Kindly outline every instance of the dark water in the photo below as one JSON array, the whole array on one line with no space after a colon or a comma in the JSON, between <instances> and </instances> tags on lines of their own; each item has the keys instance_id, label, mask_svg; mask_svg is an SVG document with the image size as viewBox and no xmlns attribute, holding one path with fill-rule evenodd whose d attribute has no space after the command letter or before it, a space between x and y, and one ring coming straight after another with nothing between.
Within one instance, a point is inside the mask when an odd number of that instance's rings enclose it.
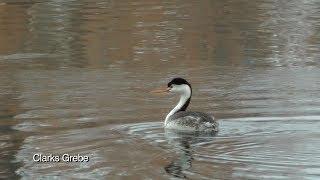
<instances>
[{"instance_id":1,"label":"dark water","mask_svg":"<svg viewBox=\"0 0 320 180\"><path fill-rule=\"evenodd\" d=\"M22 179L44 178L127 179L164 179L173 178L206 179L320 179L320 173L320 13L320 2L315 0L304 1L298 0L285 1L267 0L250 1L246 0L228 1L120 1L92 0L62 1L58 0L40 1L9 1L0 1L0 166L0 178ZM174 96L153 96L149 91L168 82L171 77L182 76L189 80L193 87L193 96L190 109L216 114L221 131L217 135L187 134L164 131L162 124L164 117L177 100ZM35 153L60 155L64 154L89 156L90 161L86 163L39 163L31 160Z\"/></svg>"}]
</instances>

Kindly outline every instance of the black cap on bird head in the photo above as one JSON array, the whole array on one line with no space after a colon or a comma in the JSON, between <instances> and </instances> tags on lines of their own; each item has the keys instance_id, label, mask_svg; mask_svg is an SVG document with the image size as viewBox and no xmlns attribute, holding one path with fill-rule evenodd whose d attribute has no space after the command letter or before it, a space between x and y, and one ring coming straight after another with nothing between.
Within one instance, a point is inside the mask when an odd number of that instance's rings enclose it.
<instances>
[{"instance_id":1,"label":"black cap on bird head","mask_svg":"<svg viewBox=\"0 0 320 180\"><path fill-rule=\"evenodd\" d=\"M177 77L179 78L175 78L170 81L167 86L169 87L167 88L172 88L172 85L188 85L190 89L191 93L189 98L188 99L185 103L178 111L185 111L187 108L190 102L191 98L192 90L191 86L185 79L181 78Z\"/></svg>"},{"instance_id":2,"label":"black cap on bird head","mask_svg":"<svg viewBox=\"0 0 320 180\"><path fill-rule=\"evenodd\" d=\"M175 78L170 81L167 86L169 87L174 84L175 85L180 85L185 84L189 86L191 90L191 86L185 79L178 77L179 78Z\"/></svg>"}]
</instances>

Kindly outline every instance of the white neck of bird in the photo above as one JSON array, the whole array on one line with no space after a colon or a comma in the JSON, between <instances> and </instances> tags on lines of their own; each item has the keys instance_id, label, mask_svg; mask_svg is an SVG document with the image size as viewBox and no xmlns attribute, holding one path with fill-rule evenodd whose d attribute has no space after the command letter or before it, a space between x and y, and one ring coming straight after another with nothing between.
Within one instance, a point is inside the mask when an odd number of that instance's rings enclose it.
<instances>
[{"instance_id":1,"label":"white neck of bird","mask_svg":"<svg viewBox=\"0 0 320 180\"><path fill-rule=\"evenodd\" d=\"M191 90L189 86L187 85L178 85L180 86L179 89L178 93L180 94L180 98L178 104L170 111L166 117L164 124L166 125L168 120L170 117L171 116L180 110L191 97Z\"/></svg>"}]
</instances>

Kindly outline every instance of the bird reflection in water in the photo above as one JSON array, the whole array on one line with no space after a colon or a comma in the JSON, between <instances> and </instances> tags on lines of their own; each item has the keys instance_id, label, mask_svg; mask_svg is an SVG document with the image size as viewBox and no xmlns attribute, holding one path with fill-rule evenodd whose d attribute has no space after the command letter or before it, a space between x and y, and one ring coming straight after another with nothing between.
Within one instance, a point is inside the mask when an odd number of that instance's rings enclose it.
<instances>
[{"instance_id":1,"label":"bird reflection in water","mask_svg":"<svg viewBox=\"0 0 320 180\"><path fill-rule=\"evenodd\" d=\"M194 148L201 145L206 144L206 142L210 142L213 141L213 137L218 133L216 132L205 133L203 132L180 132L175 130L169 129L165 129L165 136L169 144L178 156L178 157L174 159L167 165L164 168L167 173L175 177L182 178L187 178L184 172L184 171L189 170L192 166Z\"/></svg>"}]
</instances>

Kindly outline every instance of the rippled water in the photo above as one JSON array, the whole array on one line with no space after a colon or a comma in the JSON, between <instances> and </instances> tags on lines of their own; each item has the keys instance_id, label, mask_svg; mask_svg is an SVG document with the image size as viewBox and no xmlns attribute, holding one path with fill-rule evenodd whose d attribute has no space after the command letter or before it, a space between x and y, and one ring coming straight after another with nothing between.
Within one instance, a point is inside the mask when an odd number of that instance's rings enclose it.
<instances>
[{"instance_id":1,"label":"rippled water","mask_svg":"<svg viewBox=\"0 0 320 180\"><path fill-rule=\"evenodd\" d=\"M9 1L0 1L0 123L0 178L22 179L44 178L127 179L166 179L170 178L207 179L319 179L320 175L320 80L320 5L319 1L304 1L296 0L286 1L266 0L250 1L246 0L228 1L113 1L98 0L62 1L53 0L43 1ZM163 130L162 124L164 117L178 99L172 96L155 96L147 92L155 88L166 84L171 78L182 75L192 83L193 95L190 109L214 114L220 125L220 131L216 134L187 134ZM32 160L34 153L61 155L65 153L87 155L91 160L86 163L39 163Z\"/></svg>"}]
</instances>

